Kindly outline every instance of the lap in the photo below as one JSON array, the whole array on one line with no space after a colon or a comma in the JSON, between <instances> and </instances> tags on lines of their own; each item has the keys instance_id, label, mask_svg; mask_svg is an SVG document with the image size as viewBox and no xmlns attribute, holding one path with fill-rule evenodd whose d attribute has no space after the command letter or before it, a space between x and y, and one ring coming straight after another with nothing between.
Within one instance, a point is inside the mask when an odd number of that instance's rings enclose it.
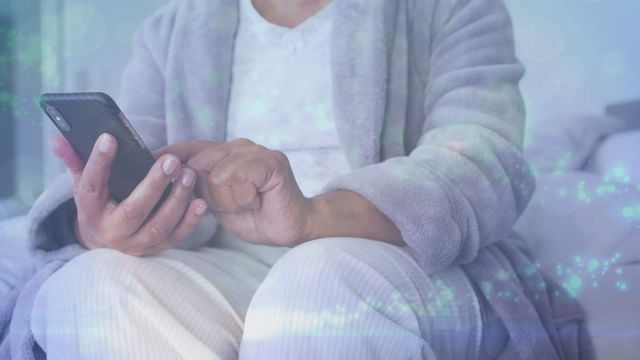
<instances>
[{"instance_id":1,"label":"lap","mask_svg":"<svg viewBox=\"0 0 640 360\"><path fill-rule=\"evenodd\" d=\"M241 356L260 358L260 353L291 353L298 343L310 344L309 337L326 339L315 349L300 349L300 354L311 351L317 358L334 357L341 347L349 347L354 355L357 343L367 343L372 354L385 354L399 358L430 357L429 354L443 358L475 358L480 345L481 329L481 317L478 300L472 286L462 270L456 266L441 273L428 275L419 267L408 248L402 248L371 240L354 238L329 238L310 242L290 250L274 266L254 297L246 319ZM403 346L393 348L392 344Z\"/></svg>"},{"instance_id":2,"label":"lap","mask_svg":"<svg viewBox=\"0 0 640 360\"><path fill-rule=\"evenodd\" d=\"M70 261L44 283L36 297L31 325L36 340L52 359L65 358L109 359L126 357L153 358L147 351L157 354L162 354L162 358L232 358L237 354L243 330L243 321L252 296L268 272L268 268L245 255L232 250L206 249L195 252L171 250L154 257L138 258L105 249L90 251Z\"/></svg>"},{"instance_id":3,"label":"lap","mask_svg":"<svg viewBox=\"0 0 640 360\"><path fill-rule=\"evenodd\" d=\"M261 346L252 346L273 335L326 335L327 330L336 339L343 335L352 336L359 334L388 339L399 334L405 335L408 327L419 344L426 345L436 353L447 354L447 349L465 348L457 351L477 351L481 323L478 301L464 273L458 268L428 276L419 267L407 249L365 239L345 238L328 238L306 243L278 256L273 267L251 254L228 248L207 248L196 251L170 250L156 257L136 258L108 250L91 251L72 260L46 282L37 298L32 325L36 329L38 342L46 348L46 321L69 321L56 318L55 311L62 317L60 305L71 298L80 299L76 304L67 303L68 307L85 307L84 312L74 309L79 317L89 317L84 326L112 317L112 311L137 314L146 306L150 309L163 309L156 326L187 329L206 346L222 340L210 334L226 333L224 340L233 343L230 352L239 351L240 339L245 355L261 350ZM377 320L370 320L377 314L385 314ZM105 309L118 303L119 309ZM172 337L179 339L180 335L176 332ZM75 320L75 326L84 322Z\"/></svg>"},{"instance_id":4,"label":"lap","mask_svg":"<svg viewBox=\"0 0 640 360\"><path fill-rule=\"evenodd\" d=\"M71 260L45 282L41 291L55 293L59 289L50 289L63 284L67 285L60 291L86 293L99 291L128 290L132 284L143 283L147 290L152 292L165 291L172 295L177 293L200 292L205 299L216 294L225 298L238 314L243 315L253 294L270 269L245 254L233 250L212 248L204 248L197 251L177 250L170 250L153 257L134 257L109 249L101 249L89 251Z\"/></svg>"}]
</instances>

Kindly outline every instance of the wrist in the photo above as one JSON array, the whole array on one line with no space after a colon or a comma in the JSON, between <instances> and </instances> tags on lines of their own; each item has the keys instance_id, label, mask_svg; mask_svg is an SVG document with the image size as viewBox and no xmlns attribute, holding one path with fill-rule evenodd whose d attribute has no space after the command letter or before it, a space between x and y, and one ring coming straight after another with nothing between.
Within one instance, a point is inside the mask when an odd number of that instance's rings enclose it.
<instances>
[{"instance_id":1,"label":"wrist","mask_svg":"<svg viewBox=\"0 0 640 360\"><path fill-rule=\"evenodd\" d=\"M301 243L302 243L320 238L325 237L324 232L327 228L329 222L328 217L330 213L330 204L328 200L321 195L319 195L310 199L310 208L305 227Z\"/></svg>"},{"instance_id":2,"label":"wrist","mask_svg":"<svg viewBox=\"0 0 640 360\"><path fill-rule=\"evenodd\" d=\"M336 237L355 237L381 241L395 245L402 246L406 245L397 226L382 213L371 203L359 194L346 190L336 190L312 198L312 205L304 241L308 241L321 238Z\"/></svg>"}]
</instances>

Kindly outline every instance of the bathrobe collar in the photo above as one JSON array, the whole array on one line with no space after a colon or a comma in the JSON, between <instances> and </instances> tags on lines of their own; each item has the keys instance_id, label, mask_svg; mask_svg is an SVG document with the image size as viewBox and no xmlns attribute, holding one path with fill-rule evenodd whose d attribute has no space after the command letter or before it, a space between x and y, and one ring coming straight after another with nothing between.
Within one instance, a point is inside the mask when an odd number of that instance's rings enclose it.
<instances>
[{"instance_id":1,"label":"bathrobe collar","mask_svg":"<svg viewBox=\"0 0 640 360\"><path fill-rule=\"evenodd\" d=\"M380 160L380 143L383 121L385 116L389 59L397 2L381 0L332 0L337 2L335 6L332 50L335 120L342 146L353 168L376 163ZM239 12L239 0L217 0L211 3L211 7L191 23L211 35L190 39L189 43L176 45L187 47L183 50L189 52L189 47L211 50L202 53L213 54L208 60L184 58L189 63L181 64L188 84L207 87L198 91L183 89L184 93L210 94L208 101L211 111L201 115L210 117L208 121L199 121L197 137L220 141L225 140L233 59L233 47L238 26ZM201 72L188 70L204 64L213 70L211 81L205 83L196 77L203 76ZM195 117L200 113L196 108L191 110Z\"/></svg>"}]
</instances>

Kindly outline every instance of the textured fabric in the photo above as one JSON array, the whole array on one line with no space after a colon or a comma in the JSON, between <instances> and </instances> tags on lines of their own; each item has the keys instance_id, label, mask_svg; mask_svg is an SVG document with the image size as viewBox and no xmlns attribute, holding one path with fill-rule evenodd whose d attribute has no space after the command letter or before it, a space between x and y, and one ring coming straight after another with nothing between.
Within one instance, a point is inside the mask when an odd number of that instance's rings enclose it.
<instances>
[{"instance_id":1,"label":"textured fabric","mask_svg":"<svg viewBox=\"0 0 640 360\"><path fill-rule=\"evenodd\" d=\"M207 248L198 252L190 251L172 250L151 258L136 258L111 250L90 251L73 259L44 283L37 297L31 322L36 339L51 359L236 359L242 333L243 319L254 292L268 271L267 267L238 252Z\"/></svg>"},{"instance_id":2,"label":"textured fabric","mask_svg":"<svg viewBox=\"0 0 640 360\"><path fill-rule=\"evenodd\" d=\"M440 273L427 276L405 249L366 239L342 238L329 238L306 243L287 252L274 266L254 297L247 315L240 354L241 359L311 358L320 359L475 359L478 353L482 326L479 305L473 289L460 267L453 267Z\"/></svg>"},{"instance_id":3,"label":"textured fabric","mask_svg":"<svg viewBox=\"0 0 640 360\"><path fill-rule=\"evenodd\" d=\"M533 193L534 181L521 154L524 113L518 85L524 69L515 57L512 30L508 14L501 0L336 0L332 42L333 96L337 130L353 171L332 181L325 190L341 188L356 191L369 200L398 227L422 269L430 274L461 264L472 281L484 290L501 288L519 298L492 296L487 299L510 333L503 355L521 358L591 358L592 349L584 328L584 315L577 302L560 289L556 297L551 286L539 287L545 281L526 251L508 234ZM238 19L238 0L185 0L170 3L149 19L136 36L133 58L124 75L120 104L150 148L193 139L225 140L234 43ZM30 211L31 231L24 236L39 259L40 275L29 278L19 296L4 297L0 306L0 358L34 359L33 340L28 321L14 314L28 314L38 286L53 269L49 264L67 260L83 252L77 244L51 250L52 239L38 228L43 219L71 195L71 180L57 180ZM216 223L210 217L184 246L188 248L206 243L214 232ZM10 331L8 321L14 313Z\"/></svg>"},{"instance_id":4,"label":"textured fabric","mask_svg":"<svg viewBox=\"0 0 640 360\"><path fill-rule=\"evenodd\" d=\"M539 190L534 195L527 209L516 225L517 231L525 236L532 253L539 259L540 270L547 271L552 279L561 284L569 284L572 277L582 272L596 275L579 286L570 288L589 315L588 328L592 336L597 359L634 359L640 352L640 311L636 311L640 294L636 284L640 284L640 231L637 218L625 219L623 211L627 208L634 209L629 204L640 204L640 193L635 183L621 181L632 174L625 167L626 172L620 177L613 176L605 183L601 174L573 171L554 174L542 174L537 177ZM581 192L589 194L586 200L577 195ZM621 291L622 284L628 284L626 291ZM562 191L567 191L567 196L557 196ZM594 263L599 267L593 270Z\"/></svg>"},{"instance_id":5,"label":"textured fabric","mask_svg":"<svg viewBox=\"0 0 640 360\"><path fill-rule=\"evenodd\" d=\"M77 213L77 209L74 202L71 198L61 205L49 216L44 220L41 226L43 232L50 234L55 243L51 244L54 249L60 248L69 245L78 243L74 228L74 223Z\"/></svg>"},{"instance_id":6,"label":"textured fabric","mask_svg":"<svg viewBox=\"0 0 640 360\"><path fill-rule=\"evenodd\" d=\"M272 269L244 254L233 250L207 248L196 251L173 250L151 258L135 258L110 250L91 251L76 257L44 283L36 298L32 326L35 335L50 359L232 359L367 359L371 358L434 359L475 359L477 354L482 326L479 305L471 285L459 266L428 277L406 251L390 245L365 239L333 238L309 243L291 250L280 259Z\"/></svg>"},{"instance_id":7,"label":"textured fabric","mask_svg":"<svg viewBox=\"0 0 640 360\"><path fill-rule=\"evenodd\" d=\"M331 58L331 32L333 16L333 2L293 29L269 23L254 7L251 0L240 0L240 20L235 42L227 134L227 140L246 138L271 149L283 151L287 156L297 183L306 196L317 196L329 180L350 170L350 166L341 146L336 128L332 97Z\"/></svg>"},{"instance_id":8,"label":"textured fabric","mask_svg":"<svg viewBox=\"0 0 640 360\"><path fill-rule=\"evenodd\" d=\"M31 267L32 260L24 242L25 227L29 224L25 216L21 216L10 219L0 221L0 256L0 298L11 292L11 290L17 286L20 279L20 273Z\"/></svg>"}]
</instances>

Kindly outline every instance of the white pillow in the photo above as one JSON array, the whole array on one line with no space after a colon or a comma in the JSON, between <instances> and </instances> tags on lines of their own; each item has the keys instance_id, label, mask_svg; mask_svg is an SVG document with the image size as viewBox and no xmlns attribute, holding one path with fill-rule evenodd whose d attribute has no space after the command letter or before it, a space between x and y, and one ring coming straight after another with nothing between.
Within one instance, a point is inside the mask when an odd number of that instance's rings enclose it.
<instances>
[{"instance_id":1,"label":"white pillow","mask_svg":"<svg viewBox=\"0 0 640 360\"><path fill-rule=\"evenodd\" d=\"M640 129L634 131L624 132L611 135L604 139L593 155L587 166L587 170L593 172L603 175L610 179L616 179L623 182L630 182L636 184L640 184Z\"/></svg>"},{"instance_id":2,"label":"white pillow","mask_svg":"<svg viewBox=\"0 0 640 360\"><path fill-rule=\"evenodd\" d=\"M593 116L589 115L576 115L555 119L550 119L528 124L524 151L525 155L536 175L581 170L590 158L602 140L611 135L640 129L640 121L636 121L604 115Z\"/></svg>"}]
</instances>

